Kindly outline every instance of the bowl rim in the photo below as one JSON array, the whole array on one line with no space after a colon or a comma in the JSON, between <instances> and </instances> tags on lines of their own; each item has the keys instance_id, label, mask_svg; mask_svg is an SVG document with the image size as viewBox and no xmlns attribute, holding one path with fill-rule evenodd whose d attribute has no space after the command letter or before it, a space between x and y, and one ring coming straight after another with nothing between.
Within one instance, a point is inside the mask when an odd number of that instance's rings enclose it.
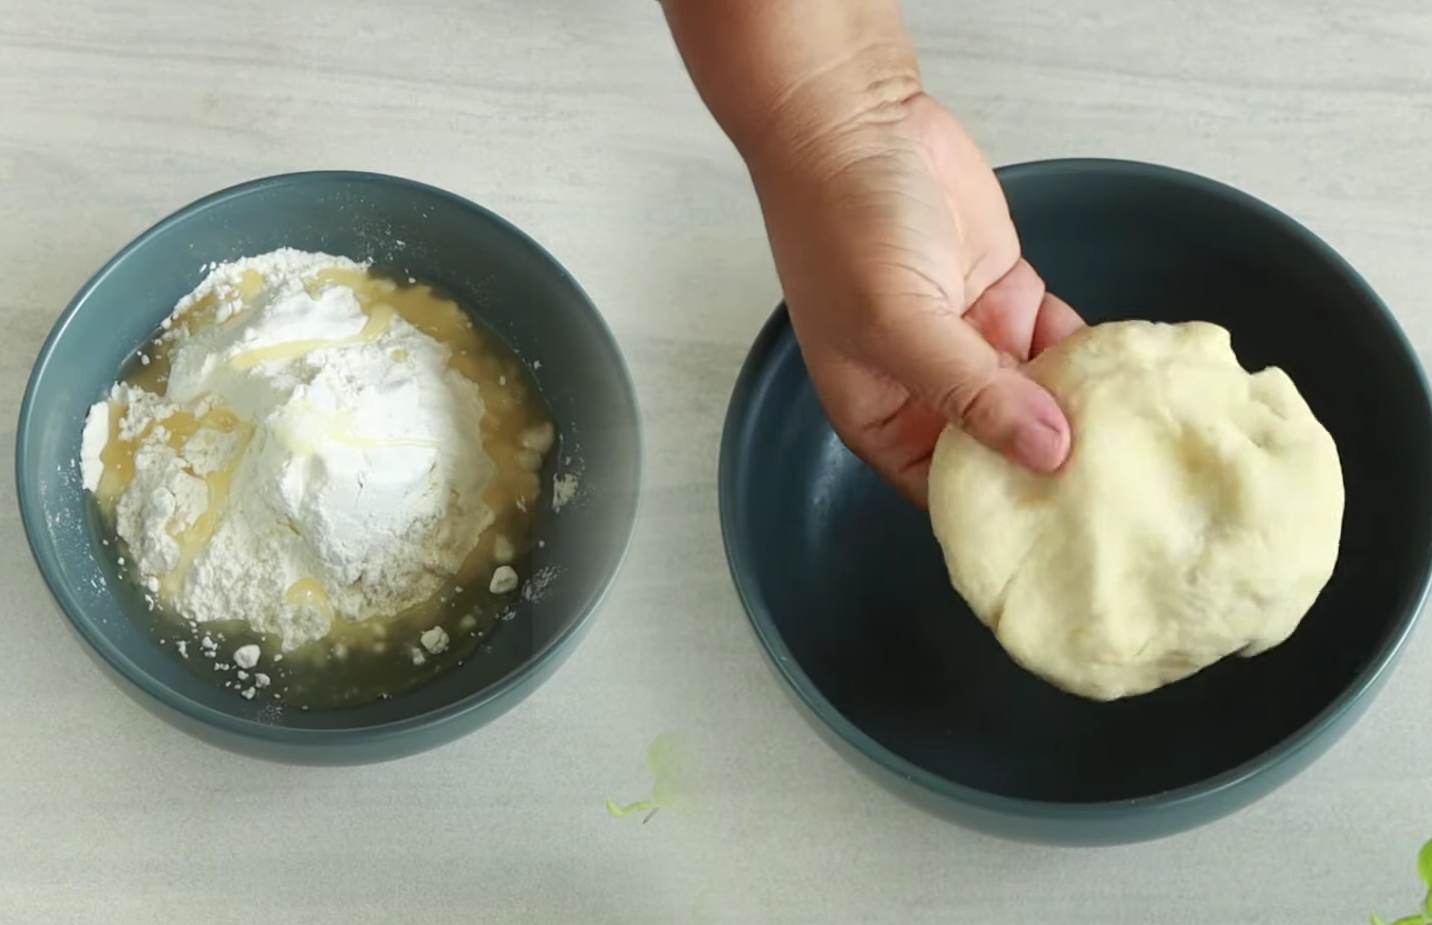
<instances>
[{"instance_id":1,"label":"bowl rim","mask_svg":"<svg viewBox=\"0 0 1432 925\"><path fill-rule=\"evenodd\" d=\"M847 718L817 688L786 645L759 588L748 577L735 529L742 518L734 494L739 433L749 420L755 391L792 326L784 300L766 321L743 364L732 393L722 434L718 478L720 523L728 567L739 598L757 638L768 659L802 706L846 747L928 795L1000 816L1074 823L1100 823L1154 811L1162 812L1203 802L1263 780L1279 783L1278 770L1306 751L1331 742L1322 735L1339 724L1387 675L1418 621L1432 588L1432 545L1422 551L1420 586L1414 600L1394 624L1372 660L1332 702L1284 739L1238 765L1203 780L1162 791L1130 798L1081 802L1068 802L1001 795L949 780L893 752ZM1197 193L1217 197L1265 217L1307 247L1358 291L1393 336L1415 371L1424 406L1432 408L1432 388L1418 356L1389 308L1356 270L1326 242L1285 213L1251 195L1219 181L1176 168L1116 158L1058 158L1002 166L995 171L1001 182L1033 175L1079 175L1091 172L1175 182Z\"/></svg>"},{"instance_id":2,"label":"bowl rim","mask_svg":"<svg viewBox=\"0 0 1432 925\"><path fill-rule=\"evenodd\" d=\"M29 374L17 419L15 451L16 494L28 549L53 600L78 634L111 670L162 705L214 728L248 739L284 746L324 747L359 742L372 745L438 726L520 694L510 705L525 696L524 684L564 653L600 609L626 560L639 515L644 448L640 407L629 367L611 328L586 291L563 265L537 241L501 215L460 195L420 181L378 172L347 170L310 170L271 175L240 182L201 197L172 212L133 238L89 277L60 314L42 344ZM613 356L633 421L635 490L618 537L615 563L568 626L497 681L450 702L414 715L379 723L323 728L282 726L236 716L195 701L152 676L91 625L71 593L44 564L36 539L43 529L40 512L31 499L38 491L24 464L30 445L36 385L77 310L120 264L159 235L199 213L255 192L316 181L394 186L419 195L443 200L489 223L546 262L579 295L596 324L598 342Z\"/></svg>"}]
</instances>

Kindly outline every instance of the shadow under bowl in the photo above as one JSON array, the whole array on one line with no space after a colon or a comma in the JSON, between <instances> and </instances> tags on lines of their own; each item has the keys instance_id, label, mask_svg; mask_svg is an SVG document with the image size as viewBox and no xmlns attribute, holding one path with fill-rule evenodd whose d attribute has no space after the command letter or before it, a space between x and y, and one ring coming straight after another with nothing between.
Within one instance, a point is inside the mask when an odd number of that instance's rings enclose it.
<instances>
[{"instance_id":1,"label":"shadow under bowl","mask_svg":"<svg viewBox=\"0 0 1432 925\"><path fill-rule=\"evenodd\" d=\"M912 507L846 450L822 414L783 307L766 325L741 372L729 409L721 448L720 509L729 567L761 645L816 729L852 761L904 796L966 825L1007 837L1058 843L1117 843L1157 837L1205 823L1244 806L1294 775L1333 742L1368 702L1409 634L1427 593L1432 551L1432 406L1419 361L1381 300L1337 254L1285 214L1227 186L1173 169L1121 161L1065 160L1013 166L998 171L1027 257L1050 286L1093 323L1120 319L1205 320L1226 326L1245 368L1278 365L1290 374L1339 447L1346 489L1346 512L1335 574L1291 640L1255 659L1229 658L1180 683L1128 700L1099 704L1062 692L1016 666L952 589L926 514Z\"/></svg>"}]
</instances>

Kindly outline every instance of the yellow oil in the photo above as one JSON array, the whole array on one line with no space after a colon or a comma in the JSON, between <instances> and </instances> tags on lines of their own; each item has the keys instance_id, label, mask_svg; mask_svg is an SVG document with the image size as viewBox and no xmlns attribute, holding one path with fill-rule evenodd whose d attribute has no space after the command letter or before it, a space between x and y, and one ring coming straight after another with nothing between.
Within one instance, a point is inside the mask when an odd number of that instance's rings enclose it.
<instances>
[{"instance_id":1,"label":"yellow oil","mask_svg":"<svg viewBox=\"0 0 1432 925\"><path fill-rule=\"evenodd\" d=\"M315 608L332 617L332 610L326 589L319 579L312 577L306 577L296 581L287 588L285 594L285 602L294 606Z\"/></svg>"},{"instance_id":2,"label":"yellow oil","mask_svg":"<svg viewBox=\"0 0 1432 925\"><path fill-rule=\"evenodd\" d=\"M289 343L250 351L230 360L237 369L298 357L311 350L346 342L373 341L398 317L450 347L452 368L478 385L486 410L481 424L484 448L496 467L483 498L496 519L478 538L458 571L432 597L396 615L377 615L357 623L334 618L329 636L272 660L279 641L258 637L239 616L231 623L199 625L197 632L218 639L220 653L253 641L261 645L272 684L258 695L315 710L348 706L394 695L463 663L499 629L512 601L488 594L488 579L499 561L494 549L499 537L516 552L514 564L525 578L543 475L550 477L550 464L533 467L533 452L522 445L523 435L535 427L551 426L547 408L527 367L497 336L480 329L456 302L423 283L403 283L367 271L332 270L319 273L308 284L314 296L330 285L352 288L368 319L362 331L347 340ZM205 512L176 537L181 547L180 566L162 579L150 631L158 638L182 637L187 625L164 608L223 519L234 465L205 476L210 500ZM141 437L126 441L118 437L123 406L111 403L111 438L101 456L105 468L95 498L111 530L118 497L134 476L134 454ZM251 437L250 425L223 409L213 409L200 420L181 412L160 423L177 449L203 427L239 434L242 449ZM164 392L169 371L169 338L162 332L122 372L121 380L154 392ZM333 616L327 590L315 576L294 582L285 593L285 602ZM422 441L371 437L355 432L342 417L328 424L327 438L362 447L409 446ZM216 299L208 296L174 322L192 332L215 323ZM217 684L235 684L227 673L212 670L212 661L190 644L187 664ZM419 633L435 625L444 627L451 641L448 651L435 655L420 648ZM262 294L263 278L250 271L236 288L247 303Z\"/></svg>"}]
</instances>

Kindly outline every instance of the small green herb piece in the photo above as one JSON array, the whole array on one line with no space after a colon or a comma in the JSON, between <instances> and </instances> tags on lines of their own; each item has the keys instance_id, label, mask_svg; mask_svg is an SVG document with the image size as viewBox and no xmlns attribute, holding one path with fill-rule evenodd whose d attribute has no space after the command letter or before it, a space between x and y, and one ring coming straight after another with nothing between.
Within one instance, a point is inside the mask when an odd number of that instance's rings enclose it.
<instances>
[{"instance_id":1,"label":"small green herb piece","mask_svg":"<svg viewBox=\"0 0 1432 925\"><path fill-rule=\"evenodd\" d=\"M615 818L620 818L633 813L657 809L658 804L650 800L645 800L624 805L620 805L609 798L606 802L606 807L609 814Z\"/></svg>"},{"instance_id":2,"label":"small green herb piece","mask_svg":"<svg viewBox=\"0 0 1432 925\"><path fill-rule=\"evenodd\" d=\"M1432 839L1422 846L1418 856L1417 868L1419 876L1429 890L1423 902L1423 912L1395 919L1390 925L1432 925ZM1371 925L1388 925L1380 918L1374 914L1371 918Z\"/></svg>"},{"instance_id":3,"label":"small green herb piece","mask_svg":"<svg viewBox=\"0 0 1432 925\"><path fill-rule=\"evenodd\" d=\"M659 809L678 805L686 799L689 794L692 776L683 751L674 735L669 733L662 733L653 740L647 752L647 764L653 778L651 794L648 799L624 805L609 799L605 803L608 813L617 819L637 812L647 812L646 822Z\"/></svg>"}]
</instances>

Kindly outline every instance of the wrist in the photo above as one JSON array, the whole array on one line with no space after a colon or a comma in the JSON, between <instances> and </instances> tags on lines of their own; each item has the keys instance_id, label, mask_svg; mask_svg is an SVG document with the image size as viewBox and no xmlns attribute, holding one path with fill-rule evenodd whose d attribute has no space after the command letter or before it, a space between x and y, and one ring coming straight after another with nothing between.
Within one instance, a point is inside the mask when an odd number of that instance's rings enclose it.
<instances>
[{"instance_id":1,"label":"wrist","mask_svg":"<svg viewBox=\"0 0 1432 925\"><path fill-rule=\"evenodd\" d=\"M897 0L665 0L664 7L675 39L699 92L723 129L753 169L847 127L899 117L903 102L920 92L920 76L913 46L904 28Z\"/></svg>"},{"instance_id":2,"label":"wrist","mask_svg":"<svg viewBox=\"0 0 1432 925\"><path fill-rule=\"evenodd\" d=\"M924 91L913 47L902 41L879 41L865 44L841 56L838 61L795 84L758 119L742 127L743 131L730 136L754 174L776 165L793 164L820 171L824 158L858 144L864 129L898 123L907 116L909 102Z\"/></svg>"}]
</instances>

